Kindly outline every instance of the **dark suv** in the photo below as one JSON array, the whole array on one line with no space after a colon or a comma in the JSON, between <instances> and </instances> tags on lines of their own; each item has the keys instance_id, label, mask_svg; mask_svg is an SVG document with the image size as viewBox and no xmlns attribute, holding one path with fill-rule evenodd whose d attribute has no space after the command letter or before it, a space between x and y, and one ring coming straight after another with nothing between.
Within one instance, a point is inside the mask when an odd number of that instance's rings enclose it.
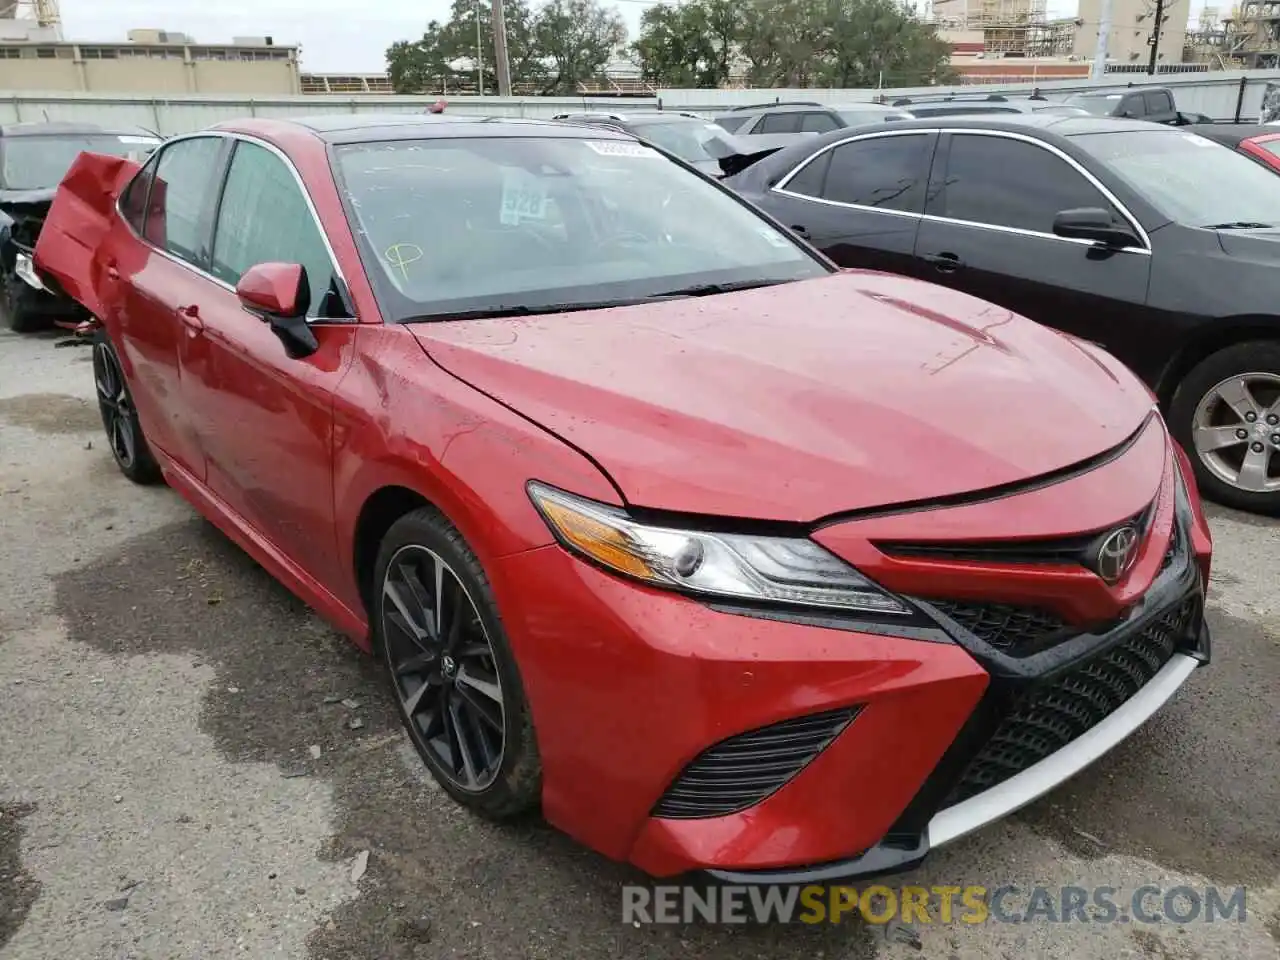
<instances>
[{"instance_id":1,"label":"dark suv","mask_svg":"<svg viewBox=\"0 0 1280 960\"><path fill-rule=\"evenodd\" d=\"M141 160L162 142L152 131L136 128L106 128L95 124L54 122L50 123L19 123L0 126L0 288L8 326L21 333L43 327L59 316L74 317L81 308L38 274L31 260L35 244L60 181L82 151Z\"/></svg>"}]
</instances>

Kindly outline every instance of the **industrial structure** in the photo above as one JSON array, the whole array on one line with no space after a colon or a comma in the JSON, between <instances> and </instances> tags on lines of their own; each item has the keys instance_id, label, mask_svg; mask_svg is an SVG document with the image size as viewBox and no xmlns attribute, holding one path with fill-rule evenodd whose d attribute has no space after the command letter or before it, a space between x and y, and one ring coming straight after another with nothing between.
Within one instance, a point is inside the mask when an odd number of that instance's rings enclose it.
<instances>
[{"instance_id":1,"label":"industrial structure","mask_svg":"<svg viewBox=\"0 0 1280 960\"><path fill-rule=\"evenodd\" d=\"M228 44L200 44L185 34L155 29L131 30L125 42L70 42L63 38L57 0L0 0L0 89L31 91L73 91L99 93L130 93L290 94L300 92L297 46L276 45L271 37L237 37Z\"/></svg>"},{"instance_id":2,"label":"industrial structure","mask_svg":"<svg viewBox=\"0 0 1280 960\"><path fill-rule=\"evenodd\" d=\"M1223 23L1224 37L1228 56L1250 70L1280 67L1280 0L1244 0Z\"/></svg>"}]
</instances>

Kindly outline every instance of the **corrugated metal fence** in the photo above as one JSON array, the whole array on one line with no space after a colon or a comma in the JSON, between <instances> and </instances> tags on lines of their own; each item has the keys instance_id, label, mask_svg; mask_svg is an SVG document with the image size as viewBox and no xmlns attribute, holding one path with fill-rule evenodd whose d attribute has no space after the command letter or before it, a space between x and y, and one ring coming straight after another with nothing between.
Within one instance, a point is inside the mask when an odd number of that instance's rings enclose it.
<instances>
[{"instance_id":1,"label":"corrugated metal fence","mask_svg":"<svg viewBox=\"0 0 1280 960\"><path fill-rule=\"evenodd\" d=\"M343 113L363 114L422 113L435 97L309 95L254 98L194 95L157 97L61 92L45 93L25 92L0 92L0 123L66 120L142 126L164 135L194 131L221 121L252 116L279 117ZM948 92L938 87L886 90L763 90L663 89L652 99L450 97L449 112L548 119L556 113L587 109L629 109L661 107L712 112L747 103L799 100L838 104L872 99ZM1157 84L1172 87L1180 109L1209 115L1218 120L1256 121L1267 82L1280 83L1280 70L1161 75ZM1005 93L1024 97L1037 89L1053 100L1077 90L1147 85L1154 78L1128 79L1134 75L1110 75L1104 84L1075 81L957 88L964 93Z\"/></svg>"}]
</instances>

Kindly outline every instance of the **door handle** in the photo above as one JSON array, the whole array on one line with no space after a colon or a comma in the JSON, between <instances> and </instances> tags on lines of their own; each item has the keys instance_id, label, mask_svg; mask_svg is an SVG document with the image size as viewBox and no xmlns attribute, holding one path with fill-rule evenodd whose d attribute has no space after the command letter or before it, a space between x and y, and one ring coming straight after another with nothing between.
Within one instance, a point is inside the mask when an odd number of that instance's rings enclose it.
<instances>
[{"instance_id":1,"label":"door handle","mask_svg":"<svg viewBox=\"0 0 1280 960\"><path fill-rule=\"evenodd\" d=\"M178 317L194 336L205 328L199 313L199 309L197 305L189 305L177 308Z\"/></svg>"},{"instance_id":2,"label":"door handle","mask_svg":"<svg viewBox=\"0 0 1280 960\"><path fill-rule=\"evenodd\" d=\"M963 262L955 253L944 252L936 255L924 255L921 259L925 262L933 265L938 272L951 273L964 266Z\"/></svg>"},{"instance_id":3,"label":"door handle","mask_svg":"<svg viewBox=\"0 0 1280 960\"><path fill-rule=\"evenodd\" d=\"M807 240L811 238L809 232L803 225L792 225L790 230L798 236Z\"/></svg>"}]
</instances>

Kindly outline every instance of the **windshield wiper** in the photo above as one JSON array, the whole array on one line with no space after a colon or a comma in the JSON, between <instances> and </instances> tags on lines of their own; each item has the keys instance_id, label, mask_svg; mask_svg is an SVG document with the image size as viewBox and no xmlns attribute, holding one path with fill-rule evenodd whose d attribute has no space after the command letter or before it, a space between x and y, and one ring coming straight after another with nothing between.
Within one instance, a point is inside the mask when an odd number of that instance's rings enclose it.
<instances>
[{"instance_id":1,"label":"windshield wiper","mask_svg":"<svg viewBox=\"0 0 1280 960\"><path fill-rule=\"evenodd\" d=\"M633 305L652 301L651 297L591 301L580 301L563 303L500 305L456 311L450 311L410 316L398 322L404 323L450 321L529 316L601 309Z\"/></svg>"},{"instance_id":2,"label":"windshield wiper","mask_svg":"<svg viewBox=\"0 0 1280 960\"><path fill-rule=\"evenodd\" d=\"M1248 221L1235 221L1210 225L1206 225L1204 229L1221 230L1248 229L1265 229L1277 227L1271 223Z\"/></svg>"},{"instance_id":3,"label":"windshield wiper","mask_svg":"<svg viewBox=\"0 0 1280 960\"><path fill-rule=\"evenodd\" d=\"M691 297L704 296L776 285L793 282L788 280L745 280L729 282L696 284L651 295L646 300L676 297Z\"/></svg>"}]
</instances>

